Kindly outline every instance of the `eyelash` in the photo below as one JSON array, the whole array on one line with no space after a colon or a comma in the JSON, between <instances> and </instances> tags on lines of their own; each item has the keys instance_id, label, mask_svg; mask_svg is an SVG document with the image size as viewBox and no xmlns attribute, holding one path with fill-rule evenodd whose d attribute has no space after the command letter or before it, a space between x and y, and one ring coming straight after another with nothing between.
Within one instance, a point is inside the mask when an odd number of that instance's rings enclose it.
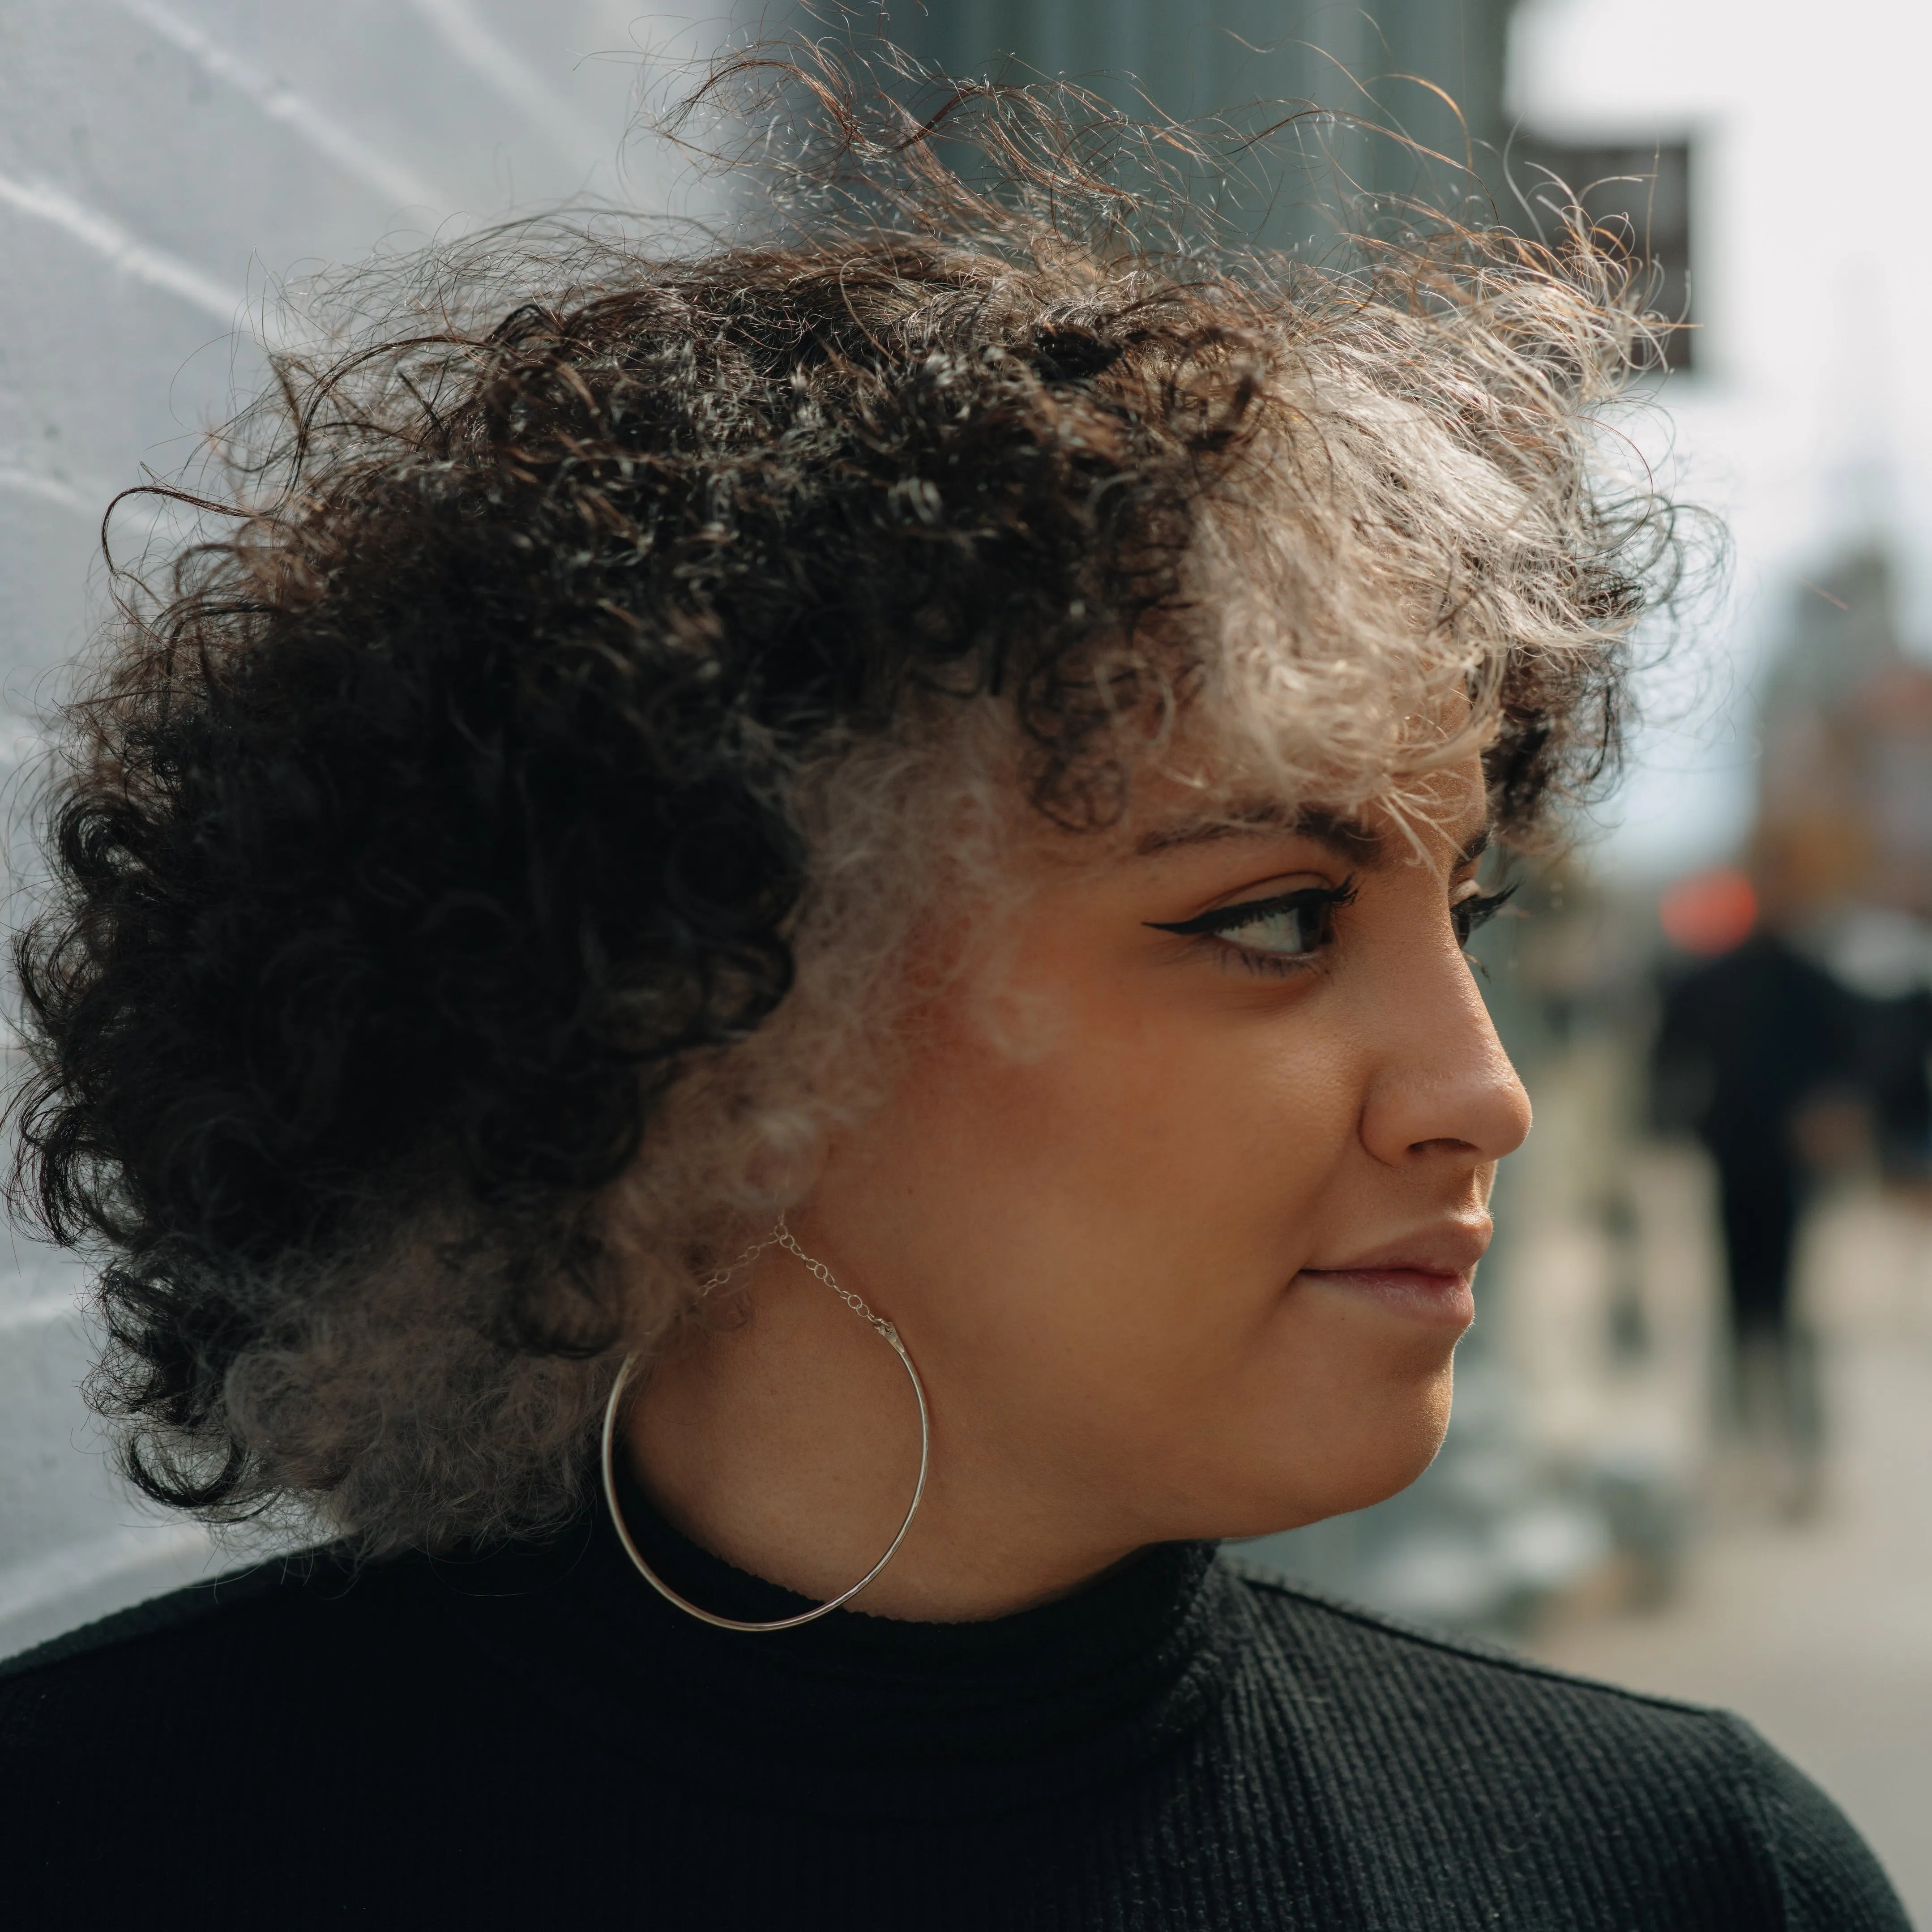
<instances>
[{"instance_id":1,"label":"eyelash","mask_svg":"<svg viewBox=\"0 0 1932 1932\"><path fill-rule=\"evenodd\" d=\"M1173 922L1148 922L1154 928L1185 937L1221 940L1216 950L1225 961L1232 956L1251 971L1282 977L1308 970L1317 950L1328 942L1328 916L1354 902L1358 893L1352 876L1337 888L1304 888L1273 898L1218 908L1188 920ZM1246 947L1225 936L1284 913L1317 908L1324 914L1323 929L1317 944L1300 954L1280 954ZM1514 897L1517 887L1513 884L1492 892L1472 895L1455 902L1449 910L1459 945L1466 947L1475 932L1496 915Z\"/></svg>"},{"instance_id":2,"label":"eyelash","mask_svg":"<svg viewBox=\"0 0 1932 1932\"><path fill-rule=\"evenodd\" d=\"M1518 887L1515 882L1490 893L1474 895L1455 903L1451 908L1451 919L1460 944L1466 948L1474 932L1496 916L1514 896Z\"/></svg>"}]
</instances>

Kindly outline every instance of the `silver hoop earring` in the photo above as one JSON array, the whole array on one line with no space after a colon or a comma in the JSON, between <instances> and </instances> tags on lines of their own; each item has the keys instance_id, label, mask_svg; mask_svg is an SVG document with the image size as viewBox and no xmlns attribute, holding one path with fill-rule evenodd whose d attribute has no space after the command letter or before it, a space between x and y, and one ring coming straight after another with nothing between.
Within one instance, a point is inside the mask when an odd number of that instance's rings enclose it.
<instances>
[{"instance_id":1,"label":"silver hoop earring","mask_svg":"<svg viewBox=\"0 0 1932 1932\"><path fill-rule=\"evenodd\" d=\"M902 1544L922 1499L929 1467L930 1424L926 1396L918 1372L894 1325L874 1314L860 1297L840 1286L825 1265L802 1250L781 1216L771 1234L745 1252L737 1262L702 1285L706 1291L722 1285L734 1273L773 1245L785 1249L873 1328L892 1347L907 1372L917 1402L921 1431L920 1462L915 1489L904 1518L883 1556L860 1580L838 1596L796 1616L767 1622L746 1622L718 1616L689 1601L654 1573L637 1546L622 1516L616 1490L614 1462L615 1428L620 1402L638 1357L627 1355L619 1371L605 1407L602 1430L602 1475L605 1500L619 1540L636 1569L662 1598L691 1616L720 1629L752 1634L784 1630L813 1622L850 1601L878 1578Z\"/></svg>"}]
</instances>

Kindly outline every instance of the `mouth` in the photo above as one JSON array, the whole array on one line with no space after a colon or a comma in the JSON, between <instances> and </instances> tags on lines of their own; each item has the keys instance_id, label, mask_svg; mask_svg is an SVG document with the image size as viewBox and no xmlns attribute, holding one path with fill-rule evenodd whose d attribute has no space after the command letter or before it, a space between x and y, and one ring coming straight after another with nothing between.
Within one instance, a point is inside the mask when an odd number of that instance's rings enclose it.
<instances>
[{"instance_id":1,"label":"mouth","mask_svg":"<svg viewBox=\"0 0 1932 1932\"><path fill-rule=\"evenodd\" d=\"M1450 1274L1421 1268L1386 1268L1374 1269L1322 1270L1304 1269L1296 1280L1334 1288L1372 1301L1400 1316L1436 1326L1465 1329L1474 1321L1473 1269Z\"/></svg>"},{"instance_id":2,"label":"mouth","mask_svg":"<svg viewBox=\"0 0 1932 1932\"><path fill-rule=\"evenodd\" d=\"M1474 1321L1473 1280L1477 1262L1488 1245L1491 1231L1486 1222L1480 1225L1460 1222L1446 1225L1406 1242L1392 1244L1335 1268L1304 1268L1295 1279L1371 1301L1390 1312L1432 1326L1465 1329Z\"/></svg>"}]
</instances>

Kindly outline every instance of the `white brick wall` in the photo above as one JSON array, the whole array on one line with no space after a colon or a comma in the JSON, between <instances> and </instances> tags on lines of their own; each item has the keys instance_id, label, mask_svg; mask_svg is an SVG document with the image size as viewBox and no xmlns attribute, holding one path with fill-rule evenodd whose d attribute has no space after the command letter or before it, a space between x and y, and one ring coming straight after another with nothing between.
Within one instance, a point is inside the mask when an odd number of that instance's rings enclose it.
<instances>
[{"instance_id":1,"label":"white brick wall","mask_svg":"<svg viewBox=\"0 0 1932 1932\"><path fill-rule=\"evenodd\" d=\"M666 14L616 0L10 0L0 10L0 756L10 768L100 604L95 535L106 500L148 464L172 471L260 362L230 332L247 299L275 278L435 232L443 224L592 194L650 207L671 175L649 150L615 164L639 69L631 22L662 45ZM76 1390L90 1352L74 1304L80 1278L60 1256L0 1237L0 1654L200 1574L210 1546L193 1526L157 1521L114 1480ZM20 786L4 792L9 821L20 818Z\"/></svg>"}]
</instances>

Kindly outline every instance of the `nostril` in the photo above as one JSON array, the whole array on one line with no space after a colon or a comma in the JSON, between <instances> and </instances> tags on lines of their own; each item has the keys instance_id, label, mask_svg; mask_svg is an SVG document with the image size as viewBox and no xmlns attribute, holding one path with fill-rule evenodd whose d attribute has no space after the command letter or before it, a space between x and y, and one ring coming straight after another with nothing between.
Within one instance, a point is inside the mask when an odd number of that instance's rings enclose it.
<instances>
[{"instance_id":1,"label":"nostril","mask_svg":"<svg viewBox=\"0 0 1932 1932\"><path fill-rule=\"evenodd\" d=\"M1416 1154L1445 1153L1460 1156L1480 1154L1480 1150L1472 1142L1452 1137L1436 1137L1412 1142L1411 1151Z\"/></svg>"}]
</instances>

